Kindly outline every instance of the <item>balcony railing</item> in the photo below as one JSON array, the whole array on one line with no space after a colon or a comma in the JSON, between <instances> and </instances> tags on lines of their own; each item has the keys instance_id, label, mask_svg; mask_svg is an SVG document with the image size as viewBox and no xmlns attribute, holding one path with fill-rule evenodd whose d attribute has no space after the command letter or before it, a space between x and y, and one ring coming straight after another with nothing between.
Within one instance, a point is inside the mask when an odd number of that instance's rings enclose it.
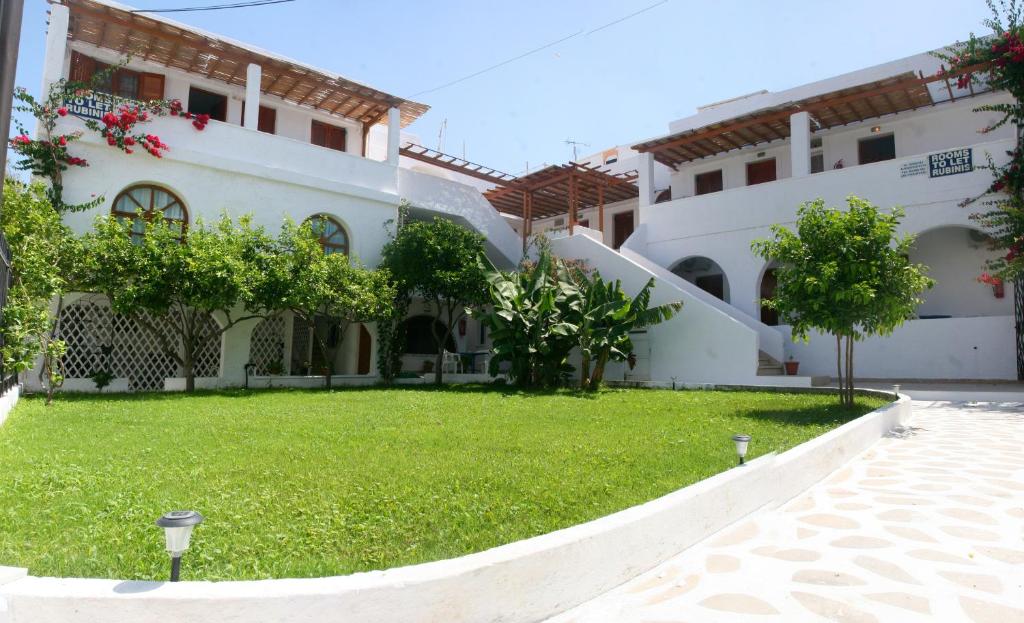
<instances>
[{"instance_id":1,"label":"balcony railing","mask_svg":"<svg viewBox=\"0 0 1024 623\"><path fill-rule=\"evenodd\" d=\"M392 194L397 193L396 166L357 155L326 148L283 136L270 134L228 123L211 121L203 131L198 131L189 123L178 118L167 117L155 119L139 127L140 130L157 135L170 146L165 158L204 166L263 176L287 177L288 181L299 182L339 183L371 191ZM95 133L86 130L84 141L102 146L102 139ZM68 117L63 122L79 128L83 126L81 120Z\"/></svg>"}]
</instances>

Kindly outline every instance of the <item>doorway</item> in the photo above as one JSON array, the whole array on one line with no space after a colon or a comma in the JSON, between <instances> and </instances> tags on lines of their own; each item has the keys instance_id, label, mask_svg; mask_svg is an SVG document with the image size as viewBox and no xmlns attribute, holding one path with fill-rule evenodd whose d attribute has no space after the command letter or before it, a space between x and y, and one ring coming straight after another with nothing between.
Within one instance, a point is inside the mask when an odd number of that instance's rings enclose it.
<instances>
[{"instance_id":1,"label":"doorway","mask_svg":"<svg viewBox=\"0 0 1024 623\"><path fill-rule=\"evenodd\" d=\"M635 227L634 220L634 215L632 210L618 213L613 216L613 248L618 249L633 232Z\"/></svg>"},{"instance_id":2,"label":"doorway","mask_svg":"<svg viewBox=\"0 0 1024 623\"><path fill-rule=\"evenodd\" d=\"M356 374L365 375L370 373L371 355L372 339L370 334L365 325L360 324L357 369Z\"/></svg>"},{"instance_id":3,"label":"doorway","mask_svg":"<svg viewBox=\"0 0 1024 623\"><path fill-rule=\"evenodd\" d=\"M209 115L211 119L219 121L226 121L227 115L227 97L223 95L192 87L191 86L188 101L188 111L194 115L205 114Z\"/></svg>"}]
</instances>

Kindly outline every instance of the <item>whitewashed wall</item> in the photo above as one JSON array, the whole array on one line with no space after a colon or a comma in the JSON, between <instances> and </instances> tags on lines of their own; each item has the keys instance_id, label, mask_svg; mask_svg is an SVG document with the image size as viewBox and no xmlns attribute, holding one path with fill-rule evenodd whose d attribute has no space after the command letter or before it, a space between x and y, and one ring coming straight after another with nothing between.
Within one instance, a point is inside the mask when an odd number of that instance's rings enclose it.
<instances>
[{"instance_id":1,"label":"whitewashed wall","mask_svg":"<svg viewBox=\"0 0 1024 623\"><path fill-rule=\"evenodd\" d=\"M890 336L871 338L855 344L854 351L854 371L857 378L887 379L924 379L1017 380L1014 332L1014 321L1012 316L980 317L919 320L908 321ZM818 334L811 335L809 343L791 341L789 327L782 326L778 329L785 335L787 353L800 363L798 374L836 376L836 346L834 337Z\"/></svg>"},{"instance_id":2,"label":"whitewashed wall","mask_svg":"<svg viewBox=\"0 0 1024 623\"><path fill-rule=\"evenodd\" d=\"M730 283L730 303L751 316L759 316L759 284L766 263L751 252L750 245L753 240L770 236L770 225L791 226L795 221L798 206L805 201L822 197L829 206L843 207L848 194L855 194L884 208L904 206L906 213L901 230L908 233L920 233L942 226L975 227L969 216L975 210L958 207L962 199L982 193L991 181L989 171L977 170L971 173L934 178L923 175L901 177L900 168L904 163L920 161L923 157L916 155L890 161L824 172L800 178L781 179L776 182L676 200L639 209L641 226L625 247L669 268L682 259L694 256L707 256L722 267ZM991 154L998 163L1006 160L1005 152L1013 146L1010 139L972 145L976 163L984 162L985 154ZM975 265L973 251L960 259L980 273L983 267ZM965 284L964 296L975 291L975 283Z\"/></svg>"}]
</instances>

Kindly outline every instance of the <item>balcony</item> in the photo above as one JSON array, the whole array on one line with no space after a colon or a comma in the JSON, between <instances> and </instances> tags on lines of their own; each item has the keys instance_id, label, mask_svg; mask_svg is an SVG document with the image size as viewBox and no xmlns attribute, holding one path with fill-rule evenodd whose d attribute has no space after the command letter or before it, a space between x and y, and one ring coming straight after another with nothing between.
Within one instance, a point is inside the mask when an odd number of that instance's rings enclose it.
<instances>
[{"instance_id":1,"label":"balcony","mask_svg":"<svg viewBox=\"0 0 1024 623\"><path fill-rule=\"evenodd\" d=\"M393 202L397 201L397 180L396 167L386 163L227 123L211 121L203 131L197 131L187 120L171 117L161 117L138 126L139 131L158 135L169 147L163 159L234 174L254 176L382 201ZM86 130L81 145L113 152L96 133ZM62 120L58 132L85 128L82 120L69 117ZM140 164L151 156L139 153L134 156Z\"/></svg>"}]
</instances>

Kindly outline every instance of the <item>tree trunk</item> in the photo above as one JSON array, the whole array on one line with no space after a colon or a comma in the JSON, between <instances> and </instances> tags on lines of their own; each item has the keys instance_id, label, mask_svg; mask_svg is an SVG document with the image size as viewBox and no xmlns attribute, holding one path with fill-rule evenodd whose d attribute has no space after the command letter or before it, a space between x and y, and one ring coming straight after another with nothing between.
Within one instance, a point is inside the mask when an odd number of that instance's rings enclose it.
<instances>
[{"instance_id":1,"label":"tree trunk","mask_svg":"<svg viewBox=\"0 0 1024 623\"><path fill-rule=\"evenodd\" d=\"M183 361L183 371L185 379L185 393L191 393L195 391L195 380L194 363L190 352L186 352Z\"/></svg>"},{"instance_id":2,"label":"tree trunk","mask_svg":"<svg viewBox=\"0 0 1024 623\"><path fill-rule=\"evenodd\" d=\"M591 384L590 371L590 356L585 354L581 354L580 379L580 383L579 385L580 389L586 390Z\"/></svg>"},{"instance_id":3,"label":"tree trunk","mask_svg":"<svg viewBox=\"0 0 1024 623\"><path fill-rule=\"evenodd\" d=\"M852 336L847 336L848 346L847 377L847 386L849 395L848 402L848 406L852 407L854 403L854 375L853 358L854 340Z\"/></svg>"},{"instance_id":4,"label":"tree trunk","mask_svg":"<svg viewBox=\"0 0 1024 623\"><path fill-rule=\"evenodd\" d=\"M608 351L603 351L598 355L590 381L589 388L592 391L596 391L600 386L603 381L604 373L609 356Z\"/></svg>"},{"instance_id":5,"label":"tree trunk","mask_svg":"<svg viewBox=\"0 0 1024 623\"><path fill-rule=\"evenodd\" d=\"M842 365L843 354L842 343L842 336L836 333L836 351L837 377L838 391L841 404L845 404L844 375Z\"/></svg>"}]
</instances>

